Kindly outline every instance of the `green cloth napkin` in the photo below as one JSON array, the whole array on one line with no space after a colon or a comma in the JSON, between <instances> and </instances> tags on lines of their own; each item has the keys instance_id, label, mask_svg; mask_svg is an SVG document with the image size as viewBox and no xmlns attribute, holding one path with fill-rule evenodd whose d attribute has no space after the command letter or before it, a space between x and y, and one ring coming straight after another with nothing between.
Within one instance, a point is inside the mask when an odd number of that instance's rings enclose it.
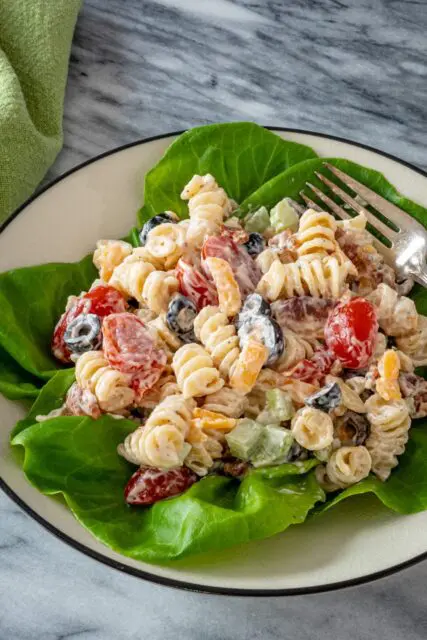
<instances>
[{"instance_id":1,"label":"green cloth napkin","mask_svg":"<svg viewBox=\"0 0 427 640\"><path fill-rule=\"evenodd\" d=\"M81 0L0 0L0 224L33 192L54 160L62 145L63 138L62 127L63 104L71 42Z\"/></svg>"}]
</instances>

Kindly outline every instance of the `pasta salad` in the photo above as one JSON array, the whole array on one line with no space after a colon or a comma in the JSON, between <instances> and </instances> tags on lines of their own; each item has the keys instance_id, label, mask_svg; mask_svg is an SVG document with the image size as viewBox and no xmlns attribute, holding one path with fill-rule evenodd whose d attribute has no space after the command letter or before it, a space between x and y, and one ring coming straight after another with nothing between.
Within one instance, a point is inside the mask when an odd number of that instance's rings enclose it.
<instances>
[{"instance_id":1,"label":"pasta salad","mask_svg":"<svg viewBox=\"0 0 427 640\"><path fill-rule=\"evenodd\" d=\"M399 514L416 513L427 508L427 385L422 367L427 363L427 292L409 281L400 282L371 243L364 217L348 211L353 217L343 224L321 209L305 209L299 194L307 182L322 185L315 174L324 170L324 160L306 146L285 139L252 123L226 123L195 128L178 137L144 179L144 204L137 213L137 224L124 239L99 239L91 254L74 263L58 262L14 269L0 274L0 392L9 399L32 405L11 431L10 441L28 481L45 495L60 495L80 523L105 545L140 562L163 563L269 537L305 521L310 512L323 513L355 494L370 493ZM425 224L427 209L405 198L378 172L343 159L327 160ZM121 215L99 194L107 221ZM64 241L69 229L64 219Z\"/></svg>"},{"instance_id":2,"label":"pasta salad","mask_svg":"<svg viewBox=\"0 0 427 640\"><path fill-rule=\"evenodd\" d=\"M70 298L53 334L52 352L64 364L75 364L75 380L56 416L88 416L97 420L103 413L132 420L136 427L119 445L116 453L137 467L124 489L126 503L146 506L181 493L203 477L212 474L243 478L250 470L314 459L317 483L327 492L342 490L373 474L385 482L405 449L412 419L427 416L427 383L413 372L416 366L427 364L427 321L408 296L412 282L397 283L395 274L372 245L363 214L343 222L320 210L306 209L287 196L269 210L263 206L240 218L237 205L211 174L194 175L180 194L188 206L188 219L181 220L173 211L159 212L140 228L137 248L122 240L100 239L92 258L100 276L88 291Z\"/></svg>"}]
</instances>

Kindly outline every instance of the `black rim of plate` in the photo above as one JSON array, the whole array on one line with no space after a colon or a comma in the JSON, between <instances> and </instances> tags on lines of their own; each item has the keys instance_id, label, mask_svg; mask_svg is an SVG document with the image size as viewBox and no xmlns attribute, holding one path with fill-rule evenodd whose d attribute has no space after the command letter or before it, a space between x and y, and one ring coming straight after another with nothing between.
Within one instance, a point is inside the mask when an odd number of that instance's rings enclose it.
<instances>
[{"instance_id":1,"label":"black rim of plate","mask_svg":"<svg viewBox=\"0 0 427 640\"><path fill-rule=\"evenodd\" d=\"M158 584L178 589L202 593L221 595L269 597L317 594L365 584L388 576L415 565L427 558L427 551L409 560L384 570L356 578L333 583L308 587L273 589L253 589L218 587L188 582L177 579L163 577L121 563L87 547L66 534L43 518L21 499L7 484L0 476L0 488L29 515L51 533L67 544L88 556L110 567L133 576ZM72 174L99 160L132 147L149 143L158 140L180 135L185 131L177 131L138 140L107 151L72 168L49 183L20 206L0 227L0 234L29 205L45 192ZM276 131L309 135L341 142L370 151L394 161L406 167L427 178L427 172L397 157L367 145L344 138L314 131L282 127L269 126L265 128Z\"/></svg>"}]
</instances>

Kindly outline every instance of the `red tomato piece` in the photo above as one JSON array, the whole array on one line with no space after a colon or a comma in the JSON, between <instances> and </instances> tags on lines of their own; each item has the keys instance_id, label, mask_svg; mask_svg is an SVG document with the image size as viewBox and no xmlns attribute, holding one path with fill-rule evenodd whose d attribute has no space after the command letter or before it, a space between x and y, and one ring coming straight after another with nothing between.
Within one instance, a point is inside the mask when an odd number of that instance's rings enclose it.
<instances>
[{"instance_id":1,"label":"red tomato piece","mask_svg":"<svg viewBox=\"0 0 427 640\"><path fill-rule=\"evenodd\" d=\"M248 294L253 292L261 277L261 272L259 268L244 246L237 244L232 238L224 236L209 236L205 241L202 247L202 265L206 272L204 261L209 257L215 257L220 258L228 262L233 272L234 277L238 284L242 297L245 298Z\"/></svg>"},{"instance_id":2,"label":"red tomato piece","mask_svg":"<svg viewBox=\"0 0 427 640\"><path fill-rule=\"evenodd\" d=\"M125 488L124 493L125 501L131 505L142 505L147 506L159 501L179 494L185 491L197 480L197 476L188 468L184 467L168 470L164 470L145 466L137 470L131 477Z\"/></svg>"},{"instance_id":3,"label":"red tomato piece","mask_svg":"<svg viewBox=\"0 0 427 640\"><path fill-rule=\"evenodd\" d=\"M118 290L111 286L107 285L98 285L93 288L83 296L83 301L91 301L85 304L85 313L92 313L101 317L105 317L113 313L122 313L126 311L127 307L127 303L123 295Z\"/></svg>"},{"instance_id":4,"label":"red tomato piece","mask_svg":"<svg viewBox=\"0 0 427 640\"><path fill-rule=\"evenodd\" d=\"M344 367L355 369L364 368L369 362L372 356L378 331L378 321L375 308L370 302L362 298L355 297L345 302L339 303L330 314L325 329L325 340L329 350L334 353Z\"/></svg>"},{"instance_id":5,"label":"red tomato piece","mask_svg":"<svg viewBox=\"0 0 427 640\"><path fill-rule=\"evenodd\" d=\"M167 361L166 353L162 350L157 348L149 330L141 319L131 313L114 313L104 318L102 327L104 355L112 367L124 373L139 374L141 378L151 376L153 367L162 371Z\"/></svg>"},{"instance_id":6,"label":"red tomato piece","mask_svg":"<svg viewBox=\"0 0 427 640\"><path fill-rule=\"evenodd\" d=\"M113 287L106 285L98 285L85 294L75 298L69 307L60 318L54 330L51 347L54 356L59 360L67 364L71 363L71 354L64 342L64 335L70 322L82 313L93 313L100 317L104 317L112 313L120 313L126 311L127 307L127 302L121 293Z\"/></svg>"},{"instance_id":7,"label":"red tomato piece","mask_svg":"<svg viewBox=\"0 0 427 640\"><path fill-rule=\"evenodd\" d=\"M305 359L298 363L288 374L290 377L299 379L305 382L313 383L319 381L328 374L329 374L336 359L335 355L327 351L316 351L310 359Z\"/></svg>"},{"instance_id":8,"label":"red tomato piece","mask_svg":"<svg viewBox=\"0 0 427 640\"><path fill-rule=\"evenodd\" d=\"M200 268L198 269L193 265L181 258L178 262L175 273L179 283L180 292L194 303L199 312L205 306L218 304L218 297L216 289L213 283L208 280Z\"/></svg>"},{"instance_id":9,"label":"red tomato piece","mask_svg":"<svg viewBox=\"0 0 427 640\"><path fill-rule=\"evenodd\" d=\"M63 313L54 329L51 345L51 349L54 357L62 362L67 364L71 363L71 353L68 349L64 341L64 336L70 322L76 318L81 312L82 305L81 300L76 298L76 302L66 311Z\"/></svg>"},{"instance_id":10,"label":"red tomato piece","mask_svg":"<svg viewBox=\"0 0 427 640\"><path fill-rule=\"evenodd\" d=\"M139 373L134 375L129 386L135 391L135 400L138 404L148 392L153 388L160 378L164 369L164 366L154 362L150 371Z\"/></svg>"}]
</instances>

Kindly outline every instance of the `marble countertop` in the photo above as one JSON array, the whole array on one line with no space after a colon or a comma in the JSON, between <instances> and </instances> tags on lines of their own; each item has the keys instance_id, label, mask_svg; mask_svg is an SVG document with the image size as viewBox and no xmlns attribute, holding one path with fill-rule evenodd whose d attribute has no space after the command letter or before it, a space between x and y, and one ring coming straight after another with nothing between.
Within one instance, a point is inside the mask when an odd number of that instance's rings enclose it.
<instances>
[{"instance_id":1,"label":"marble countertop","mask_svg":"<svg viewBox=\"0 0 427 640\"><path fill-rule=\"evenodd\" d=\"M73 44L64 118L65 145L47 179L51 179L83 160L133 140L204 123L246 119L268 124L327 132L371 145L426 168L427 74L427 15L424 0L319 0L305 1L199 0L87 0L79 18ZM230 598L187 593L149 584L106 567L66 546L39 526L4 495L0 493L0 640L111 640L122 639L177 640L276 639L283 638L328 640L332 638L414 640L424 638L427 625L427 562L373 584L324 595L287 598Z\"/></svg>"}]
</instances>

